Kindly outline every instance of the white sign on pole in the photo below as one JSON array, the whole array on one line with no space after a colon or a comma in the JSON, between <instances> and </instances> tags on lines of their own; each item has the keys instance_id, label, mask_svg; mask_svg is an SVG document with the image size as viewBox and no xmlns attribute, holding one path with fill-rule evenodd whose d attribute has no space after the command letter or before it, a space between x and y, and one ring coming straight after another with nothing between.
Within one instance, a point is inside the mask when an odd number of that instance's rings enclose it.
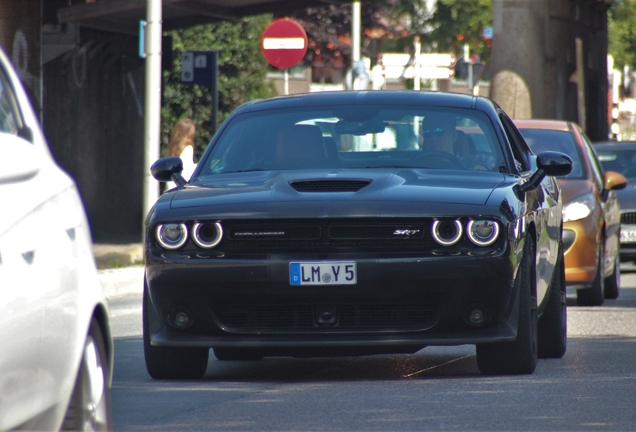
<instances>
[{"instance_id":1,"label":"white sign on pole","mask_svg":"<svg viewBox=\"0 0 636 432\"><path fill-rule=\"evenodd\" d=\"M413 79L415 76L415 59L419 60L419 74L420 79L449 79L453 77L455 72L454 68L456 61L454 54L450 53L425 53L415 56L405 53L382 53L379 58L379 64L382 68L382 72L385 79Z\"/></svg>"}]
</instances>

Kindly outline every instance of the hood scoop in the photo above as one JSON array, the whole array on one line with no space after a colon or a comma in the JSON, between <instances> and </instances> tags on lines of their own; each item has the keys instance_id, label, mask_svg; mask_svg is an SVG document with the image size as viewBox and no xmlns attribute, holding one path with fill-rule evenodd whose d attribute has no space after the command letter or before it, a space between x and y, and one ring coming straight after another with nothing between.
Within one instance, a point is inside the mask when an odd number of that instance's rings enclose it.
<instances>
[{"instance_id":1,"label":"hood scoop","mask_svg":"<svg viewBox=\"0 0 636 432\"><path fill-rule=\"evenodd\" d=\"M363 180L357 179L316 179L312 180L304 180L290 181L289 183L292 188L299 192L356 192L369 185L372 181L364 179Z\"/></svg>"}]
</instances>

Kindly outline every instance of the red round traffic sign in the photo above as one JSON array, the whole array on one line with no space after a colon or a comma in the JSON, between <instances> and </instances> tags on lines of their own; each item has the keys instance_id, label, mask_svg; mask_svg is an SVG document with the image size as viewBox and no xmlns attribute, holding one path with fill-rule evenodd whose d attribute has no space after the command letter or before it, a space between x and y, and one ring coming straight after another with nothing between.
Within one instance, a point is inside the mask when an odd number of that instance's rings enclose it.
<instances>
[{"instance_id":1,"label":"red round traffic sign","mask_svg":"<svg viewBox=\"0 0 636 432\"><path fill-rule=\"evenodd\" d=\"M272 66L283 69L292 67L299 63L304 57L308 48L308 39L305 31L299 23L293 20L286 18L274 20L263 32L261 40L261 50L266 59Z\"/></svg>"}]
</instances>

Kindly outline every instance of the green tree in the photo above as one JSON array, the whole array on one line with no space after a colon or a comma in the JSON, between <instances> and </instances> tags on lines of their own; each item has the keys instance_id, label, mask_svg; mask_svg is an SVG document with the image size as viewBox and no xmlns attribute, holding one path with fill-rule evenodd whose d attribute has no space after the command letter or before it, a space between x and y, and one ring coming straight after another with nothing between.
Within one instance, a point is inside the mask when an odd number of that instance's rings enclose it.
<instances>
[{"instance_id":1,"label":"green tree","mask_svg":"<svg viewBox=\"0 0 636 432\"><path fill-rule=\"evenodd\" d=\"M166 36L172 37L172 66L170 70L165 70L163 76L162 133L162 154L166 153L171 128L181 118L188 117L193 120L197 128L196 153L200 154L207 145L211 137L212 97L209 86L185 85L181 83L181 54L188 51L219 51L219 66L218 89L219 99L218 118L219 126L232 111L242 104L251 100L273 96L275 92L274 86L266 81L267 63L260 50L260 38L265 28L271 21L271 15L261 15L242 19L236 22L226 21L165 32Z\"/></svg>"},{"instance_id":2,"label":"green tree","mask_svg":"<svg viewBox=\"0 0 636 432\"><path fill-rule=\"evenodd\" d=\"M361 4L363 41L363 52L372 57L375 53L373 47L380 45L382 50L413 51L413 37L419 34L425 51L429 51L463 53L463 44L468 44L472 53L478 54L482 60L488 60L490 56L490 42L483 39L483 30L492 25L492 0L438 0L434 11L429 11L422 0L363 0ZM341 5L299 10L291 16L300 22L307 31L310 42L310 49L305 59L305 63L309 63L318 52L328 60L334 52L342 53L348 65L351 53L351 5ZM365 36L374 35L374 39Z\"/></svg>"},{"instance_id":3,"label":"green tree","mask_svg":"<svg viewBox=\"0 0 636 432\"><path fill-rule=\"evenodd\" d=\"M610 10L608 19L609 23L609 43L608 52L614 57L616 68L622 68L624 66L636 66L636 29L636 0L615 0Z\"/></svg>"},{"instance_id":4,"label":"green tree","mask_svg":"<svg viewBox=\"0 0 636 432\"><path fill-rule=\"evenodd\" d=\"M469 45L471 53L478 54L483 62L490 59L490 42L483 38L483 29L492 26L493 6L492 0L438 0L434 13L428 19L418 20L424 25L414 30L421 35L423 44L436 47L438 52L453 52L459 55L463 52L463 48L465 44Z\"/></svg>"}]
</instances>

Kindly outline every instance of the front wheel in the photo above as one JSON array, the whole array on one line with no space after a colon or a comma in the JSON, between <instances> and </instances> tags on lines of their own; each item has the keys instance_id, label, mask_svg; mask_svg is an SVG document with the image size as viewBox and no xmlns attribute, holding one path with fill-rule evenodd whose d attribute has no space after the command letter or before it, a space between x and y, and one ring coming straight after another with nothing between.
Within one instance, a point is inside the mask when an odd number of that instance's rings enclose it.
<instances>
[{"instance_id":1,"label":"front wheel","mask_svg":"<svg viewBox=\"0 0 636 432\"><path fill-rule=\"evenodd\" d=\"M477 344L476 349L478 367L483 374L492 375L527 374L533 373L536 367L538 355L537 316L535 287L536 283L534 274L535 262L535 248L531 239L526 239L526 245L524 249L524 255L520 267L516 285L519 298L519 315L517 339L513 342L484 344Z\"/></svg>"},{"instance_id":2,"label":"front wheel","mask_svg":"<svg viewBox=\"0 0 636 432\"><path fill-rule=\"evenodd\" d=\"M603 304L604 300L605 281L604 274L604 241L602 238L599 245L598 258L597 273L593 282L591 288L577 290L577 303L582 306L599 306Z\"/></svg>"},{"instance_id":3,"label":"front wheel","mask_svg":"<svg viewBox=\"0 0 636 432\"><path fill-rule=\"evenodd\" d=\"M538 324L538 354L540 358L561 358L565 354L567 345L567 313L565 283L565 273L563 253L561 248L549 289L548 298L546 308Z\"/></svg>"},{"instance_id":4,"label":"front wheel","mask_svg":"<svg viewBox=\"0 0 636 432\"><path fill-rule=\"evenodd\" d=\"M61 430L78 430L109 431L113 429L112 421L108 357L106 351L104 339L97 320L93 318L85 341L83 355L73 391Z\"/></svg>"},{"instance_id":5,"label":"front wheel","mask_svg":"<svg viewBox=\"0 0 636 432\"><path fill-rule=\"evenodd\" d=\"M615 258L614 266L612 274L607 278L605 279L605 283L604 298L612 300L618 298L619 294L620 284L620 258L618 253Z\"/></svg>"},{"instance_id":6,"label":"front wheel","mask_svg":"<svg viewBox=\"0 0 636 432\"><path fill-rule=\"evenodd\" d=\"M154 312L150 303L147 285L145 286L143 296L143 309L142 313L143 325L144 356L147 370L150 376L155 379L197 379L203 377L206 372L209 354L209 348L171 347L159 347L151 345L150 336L150 323L149 316Z\"/></svg>"}]
</instances>

